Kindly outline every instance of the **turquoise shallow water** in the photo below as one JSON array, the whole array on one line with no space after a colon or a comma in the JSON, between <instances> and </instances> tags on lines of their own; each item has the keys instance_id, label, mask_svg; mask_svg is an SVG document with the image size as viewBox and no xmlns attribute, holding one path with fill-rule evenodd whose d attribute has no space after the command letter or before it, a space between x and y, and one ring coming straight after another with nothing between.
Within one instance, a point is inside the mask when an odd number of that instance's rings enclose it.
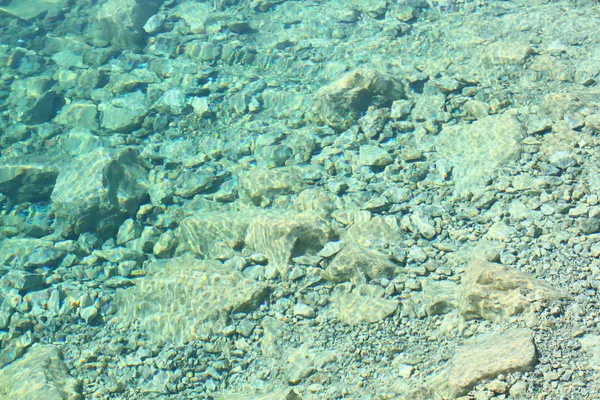
<instances>
[{"instance_id":1,"label":"turquoise shallow water","mask_svg":"<svg viewBox=\"0 0 600 400\"><path fill-rule=\"evenodd\" d=\"M596 142L600 126L598 6L595 2L445 1L332 1L0 0L0 399L152 398L169 399L594 399L597 392L597 297L599 216Z\"/></svg>"}]
</instances>

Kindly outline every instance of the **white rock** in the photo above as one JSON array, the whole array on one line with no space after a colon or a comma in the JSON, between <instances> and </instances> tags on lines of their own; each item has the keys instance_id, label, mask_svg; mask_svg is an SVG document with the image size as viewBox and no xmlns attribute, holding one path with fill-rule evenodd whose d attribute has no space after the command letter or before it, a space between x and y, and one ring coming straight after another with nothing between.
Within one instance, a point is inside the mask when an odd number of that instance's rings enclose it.
<instances>
[{"instance_id":1,"label":"white rock","mask_svg":"<svg viewBox=\"0 0 600 400\"><path fill-rule=\"evenodd\" d=\"M301 316L305 318L313 318L317 315L316 314L315 310L311 307L305 304L296 304L293 311L295 316Z\"/></svg>"}]
</instances>

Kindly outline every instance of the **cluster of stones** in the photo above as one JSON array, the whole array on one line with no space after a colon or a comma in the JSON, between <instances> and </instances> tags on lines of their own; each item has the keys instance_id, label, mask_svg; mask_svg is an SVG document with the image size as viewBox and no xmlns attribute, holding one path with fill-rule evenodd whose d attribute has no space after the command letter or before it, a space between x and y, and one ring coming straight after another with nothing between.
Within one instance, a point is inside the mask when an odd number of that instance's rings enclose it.
<instances>
[{"instance_id":1,"label":"cluster of stones","mask_svg":"<svg viewBox=\"0 0 600 400\"><path fill-rule=\"evenodd\" d=\"M591 51L600 41L580 34L597 28L597 21L582 8L524 3L329 1L313 3L272 0L198 2L161 0L12 0L0 4L0 324L0 397L64 399L123 397L308 399L369 397L418 399L474 397L483 399L536 398L592 398L599 391L600 337L595 331L600 317L596 300L600 270L600 157L595 150L600 130L599 55Z\"/></svg>"}]
</instances>

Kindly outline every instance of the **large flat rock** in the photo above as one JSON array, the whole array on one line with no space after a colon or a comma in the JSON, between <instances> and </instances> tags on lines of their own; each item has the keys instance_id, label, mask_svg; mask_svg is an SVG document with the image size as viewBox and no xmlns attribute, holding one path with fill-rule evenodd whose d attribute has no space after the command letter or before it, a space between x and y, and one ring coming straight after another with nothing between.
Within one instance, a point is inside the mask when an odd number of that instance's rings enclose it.
<instances>
[{"instance_id":1,"label":"large flat rock","mask_svg":"<svg viewBox=\"0 0 600 400\"><path fill-rule=\"evenodd\" d=\"M13 363L0 370L0 399L13 399L76 400L82 399L80 382L71 377L57 347L49 345L35 346L28 350L24 356Z\"/></svg>"},{"instance_id":2,"label":"large flat rock","mask_svg":"<svg viewBox=\"0 0 600 400\"><path fill-rule=\"evenodd\" d=\"M467 320L481 318L495 322L505 322L510 320L514 317L523 317L530 320L540 308L556 300L566 297L561 291L538 279L516 268L486 261L476 257L468 265L463 278L459 298L459 306L461 314Z\"/></svg>"},{"instance_id":3,"label":"large flat rock","mask_svg":"<svg viewBox=\"0 0 600 400\"><path fill-rule=\"evenodd\" d=\"M137 321L156 342L185 343L207 334L220 332L226 325L230 314L238 312L248 312L254 310L261 304L267 293L267 285L244 277L240 272L227 267L216 261L203 261L192 258L174 258L167 261L155 261L148 266L148 275L140 279L133 287L118 291L116 296L118 310L115 322L127 324Z\"/></svg>"},{"instance_id":4,"label":"large flat rock","mask_svg":"<svg viewBox=\"0 0 600 400\"><path fill-rule=\"evenodd\" d=\"M507 114L489 116L469 124L463 123L452 126L445 127L439 135L438 144L439 153L450 160L454 166L453 174L457 192L462 193L472 190L476 187L484 185L486 180L499 168L519 159L521 152L521 147L524 131L519 121L513 115Z\"/></svg>"},{"instance_id":5,"label":"large flat rock","mask_svg":"<svg viewBox=\"0 0 600 400\"><path fill-rule=\"evenodd\" d=\"M512 372L531 370L537 361L535 345L530 331L526 329L516 329L505 332L486 334L471 340L457 349L455 354L446 367L431 383L434 390L444 398L453 399L468 393L474 385L485 379L494 379L500 374L504 374Z\"/></svg>"}]
</instances>

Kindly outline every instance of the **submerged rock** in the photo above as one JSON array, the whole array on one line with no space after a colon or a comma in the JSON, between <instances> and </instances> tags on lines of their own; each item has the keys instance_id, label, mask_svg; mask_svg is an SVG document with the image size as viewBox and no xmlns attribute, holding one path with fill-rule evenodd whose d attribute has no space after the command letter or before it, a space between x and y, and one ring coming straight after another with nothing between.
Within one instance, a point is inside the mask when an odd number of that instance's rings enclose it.
<instances>
[{"instance_id":1,"label":"submerged rock","mask_svg":"<svg viewBox=\"0 0 600 400\"><path fill-rule=\"evenodd\" d=\"M532 318L542 305L546 305L565 296L561 291L515 268L485 261L477 258L469 263L462 280L459 301L461 313L467 320L475 318L483 318L495 322L506 322L512 317L519 317Z\"/></svg>"},{"instance_id":2,"label":"submerged rock","mask_svg":"<svg viewBox=\"0 0 600 400\"><path fill-rule=\"evenodd\" d=\"M97 15L97 22L99 30L99 38L106 40L115 46L123 50L138 50L143 46L146 35L144 27L149 18L157 12L164 0L107 0L101 7Z\"/></svg>"},{"instance_id":3,"label":"submerged rock","mask_svg":"<svg viewBox=\"0 0 600 400\"><path fill-rule=\"evenodd\" d=\"M385 103L390 103L403 97L404 93L402 85L395 81L392 77L371 69L358 69L344 75L330 84L323 87L315 94L309 118L312 122L328 125L337 130L343 131L358 121L362 113L366 111L368 107L374 103L377 96Z\"/></svg>"},{"instance_id":4,"label":"submerged rock","mask_svg":"<svg viewBox=\"0 0 600 400\"><path fill-rule=\"evenodd\" d=\"M148 196L148 189L147 172L138 156L136 151L127 148L118 150L99 148L76 159L60 172L51 197L53 210L56 215L56 226L62 234L77 234L88 231L95 231L102 235L114 235L123 221L128 217L135 214L139 206Z\"/></svg>"},{"instance_id":5,"label":"submerged rock","mask_svg":"<svg viewBox=\"0 0 600 400\"><path fill-rule=\"evenodd\" d=\"M0 370L0 397L10 399L35 399L70 400L77 400L82 399L81 388L81 383L71 376L67 367L63 361L60 351L56 346L46 345L31 347L22 358Z\"/></svg>"},{"instance_id":6,"label":"submerged rock","mask_svg":"<svg viewBox=\"0 0 600 400\"><path fill-rule=\"evenodd\" d=\"M456 352L443 371L431 381L430 386L434 388L435 392L447 398L455 398L467 394L474 385L485 379L494 379L500 374L531 370L537 362L536 349L531 332L526 329L516 329L506 332L485 334L471 340L467 343L457 348Z\"/></svg>"},{"instance_id":7,"label":"submerged rock","mask_svg":"<svg viewBox=\"0 0 600 400\"><path fill-rule=\"evenodd\" d=\"M235 271L215 261L201 261L190 258L174 258L167 261L158 261L149 266L150 273L131 288L117 290L117 321L126 325L137 320L155 342L167 342L177 344L182 344L214 332L220 332L227 324L229 318L232 313L253 311L261 304L267 294L267 285L244 277L239 271Z\"/></svg>"}]
</instances>

